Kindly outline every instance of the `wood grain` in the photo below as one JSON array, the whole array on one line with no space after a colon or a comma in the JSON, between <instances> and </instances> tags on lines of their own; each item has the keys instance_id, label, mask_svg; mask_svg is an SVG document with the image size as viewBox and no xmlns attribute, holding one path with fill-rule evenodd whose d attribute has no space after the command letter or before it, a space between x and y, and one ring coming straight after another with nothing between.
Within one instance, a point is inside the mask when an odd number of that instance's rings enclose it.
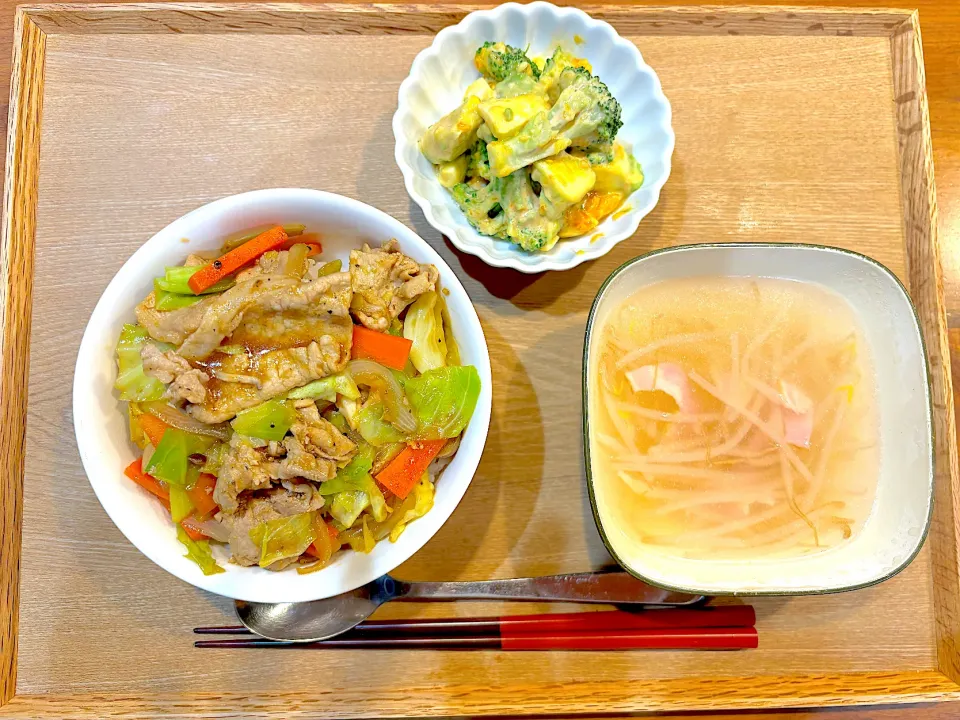
<instances>
[{"instance_id":1,"label":"wood grain","mask_svg":"<svg viewBox=\"0 0 960 720\"><path fill-rule=\"evenodd\" d=\"M0 406L0 706L14 695L17 663L22 505L27 378L31 316L34 243L45 37L24 12L18 12L16 24L17 40L14 51L6 164L3 225L0 247L0 395L4 400Z\"/></svg>"},{"instance_id":2,"label":"wood grain","mask_svg":"<svg viewBox=\"0 0 960 720\"><path fill-rule=\"evenodd\" d=\"M466 4L451 6L420 4L361 5L287 4L265 7L257 4L235 3L226 4L204 3L94 5L79 9L75 6L50 4L26 7L31 16L46 33L118 34L169 33L344 34L379 35L434 33L462 19L469 12L484 6ZM719 14L699 8L673 7L649 9L639 14L629 7L575 3L586 12L603 17L616 25L621 34L669 36L688 33L693 25L699 33L783 36L787 35L874 36L888 37L910 14L900 10L865 9L853 15L841 9L796 7L777 9L756 6L732 7Z\"/></svg>"},{"instance_id":3,"label":"wood grain","mask_svg":"<svg viewBox=\"0 0 960 720\"><path fill-rule=\"evenodd\" d=\"M960 656L956 646L960 623L960 578L958 574L958 546L960 542L960 520L957 515L960 498L953 388L951 383L949 342L947 334L932 154L922 49L918 17L915 12L891 37L893 73L902 186L901 198L911 294L922 322L930 371L934 407L943 411L935 413L936 472L935 509L929 544L933 557L935 612L939 669L960 683Z\"/></svg>"},{"instance_id":4,"label":"wood grain","mask_svg":"<svg viewBox=\"0 0 960 720\"><path fill-rule=\"evenodd\" d=\"M715 678L646 682L636 689L621 681L565 684L551 682L530 686L500 686L469 681L452 688L412 683L403 689L356 696L330 690L307 692L221 694L217 693L136 695L123 692L104 694L18 696L2 710L8 718L69 717L81 720L103 720L122 717L155 718L219 716L225 705L229 706L229 717L280 717L296 720L319 717L348 718L430 717L446 715L497 716L568 714L573 707L577 714L655 712L686 707L707 707L714 710L775 707L844 706L854 702L900 698L903 702L932 701L955 696L955 685L940 673L928 672L910 675L891 673L822 676L758 677L734 684Z\"/></svg>"},{"instance_id":5,"label":"wood grain","mask_svg":"<svg viewBox=\"0 0 960 720\"><path fill-rule=\"evenodd\" d=\"M603 260L567 273L530 277L493 270L445 244L407 199L393 161L389 124L397 85L433 30L404 25L397 35L321 34L213 34L219 20L180 19L207 29L181 33L75 32L64 19L48 40L39 204L26 474L19 698L3 710L25 716L206 713L230 706L239 716L264 712L281 696L284 715L496 713L622 712L681 707L732 708L941 698L956 690L939 669L953 620L935 626L935 613L950 602L934 596L933 570L951 580L951 560L924 552L902 576L855 596L760 600L762 650L750 654L609 653L589 658L563 652L541 659L498 653L311 654L307 667L297 653L270 656L271 673L263 673L263 653L190 653L185 616L198 625L228 621L229 604L194 591L157 570L123 539L98 507L76 458L65 380L70 377L81 331L99 293L127 256L154 231L193 206L225 194L275 184L327 188L371 202L416 228L465 280L485 327L498 382L488 451L466 500L438 537L399 572L407 578L467 578L587 569L609 562L589 517L579 469L579 348L586 310L601 280L625 258L663 245L720 239L820 241L866 251L916 287L928 312L938 311L936 255L908 263L906 247L935 240L928 142L896 113L923 116L923 79L915 75L914 98L894 105L897 52L912 52L919 35L902 45L883 32L838 37L837 30L854 25L848 13L820 13L837 26L798 28L782 37L747 32L758 23L739 13L731 23L698 25L689 12L630 12L634 38L658 72L674 105L678 145L675 172L658 208L634 239ZM940 358L939 407L950 402L939 326L934 316L924 330ZM383 615L440 614L451 608L409 605L386 608ZM879 17L911 21L910 13L871 13L867 27ZM440 680L451 675L466 680L449 690ZM682 16L665 35L658 23Z\"/></svg>"}]
</instances>

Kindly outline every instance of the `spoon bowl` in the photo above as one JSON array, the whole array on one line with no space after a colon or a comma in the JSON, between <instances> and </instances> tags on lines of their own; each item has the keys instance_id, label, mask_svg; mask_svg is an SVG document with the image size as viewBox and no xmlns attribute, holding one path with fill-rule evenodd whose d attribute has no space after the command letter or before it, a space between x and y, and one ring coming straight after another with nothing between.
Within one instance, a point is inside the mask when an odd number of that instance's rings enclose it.
<instances>
[{"instance_id":1,"label":"spoon bowl","mask_svg":"<svg viewBox=\"0 0 960 720\"><path fill-rule=\"evenodd\" d=\"M254 633L268 639L291 642L314 642L331 638L348 631L370 616L382 604L396 599L417 600L495 599L529 601L554 601L609 604L628 606L681 606L695 604L703 600L703 596L678 593L648 585L625 572L606 572L470 582L430 582L404 583L386 575L347 593L326 599L300 603L262 603L235 601L235 608L240 622Z\"/></svg>"}]
</instances>

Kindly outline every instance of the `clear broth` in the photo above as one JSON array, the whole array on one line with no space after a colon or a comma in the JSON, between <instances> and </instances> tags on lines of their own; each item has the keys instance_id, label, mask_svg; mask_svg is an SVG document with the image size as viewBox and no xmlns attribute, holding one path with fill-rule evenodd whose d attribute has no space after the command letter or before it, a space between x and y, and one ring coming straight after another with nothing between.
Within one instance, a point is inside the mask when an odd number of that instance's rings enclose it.
<instances>
[{"instance_id":1,"label":"clear broth","mask_svg":"<svg viewBox=\"0 0 960 720\"><path fill-rule=\"evenodd\" d=\"M878 413L872 360L855 312L842 297L816 284L757 278L706 277L665 281L644 287L601 317L591 354L590 435L593 480L620 530L637 541L686 557L706 559L795 556L822 551L850 540L863 527L875 499L879 468Z\"/></svg>"}]
</instances>

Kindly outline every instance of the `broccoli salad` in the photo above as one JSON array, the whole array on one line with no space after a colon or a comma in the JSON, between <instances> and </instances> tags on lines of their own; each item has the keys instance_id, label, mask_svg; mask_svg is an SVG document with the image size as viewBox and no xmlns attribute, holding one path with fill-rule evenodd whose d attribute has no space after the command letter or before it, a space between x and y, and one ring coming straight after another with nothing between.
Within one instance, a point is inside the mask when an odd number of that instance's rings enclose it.
<instances>
[{"instance_id":1,"label":"broccoli salad","mask_svg":"<svg viewBox=\"0 0 960 720\"><path fill-rule=\"evenodd\" d=\"M615 139L622 124L620 105L586 60L571 55L558 47L547 60L530 59L524 51L498 42L487 42L476 51L475 64L482 76L467 87L462 104L426 130L420 141L421 152L435 166L440 184L448 189L468 220L480 233L510 241L529 253L550 250L559 239L580 236L593 230L643 184L643 173L637 160Z\"/></svg>"}]
</instances>

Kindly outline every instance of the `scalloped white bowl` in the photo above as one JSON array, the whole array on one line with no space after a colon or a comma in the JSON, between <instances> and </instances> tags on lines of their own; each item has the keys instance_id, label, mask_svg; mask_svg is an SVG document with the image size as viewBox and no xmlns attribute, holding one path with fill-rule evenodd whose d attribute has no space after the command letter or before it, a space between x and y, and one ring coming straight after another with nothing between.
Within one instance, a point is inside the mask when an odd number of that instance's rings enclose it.
<instances>
[{"instance_id":1,"label":"scalloped white bowl","mask_svg":"<svg viewBox=\"0 0 960 720\"><path fill-rule=\"evenodd\" d=\"M483 331L471 300L451 269L427 242L394 218L359 201L331 193L307 189L266 189L230 196L202 206L168 225L139 248L109 283L94 310L81 341L74 378L73 413L78 447L86 474L105 511L128 540L153 562L182 580L204 590L235 599L272 603L314 601L347 592L388 573L418 551L448 519L467 489L479 463L487 435L491 409L491 369ZM122 470L138 455L129 439L125 410L112 387L116 375L115 346L122 324L134 321L134 306L152 289L153 278L165 265L180 264L189 252L218 249L223 237L247 228L279 222L303 222L309 229L323 231L324 257L348 259L350 249L396 237L403 252L422 263L434 263L449 294L446 300L463 361L477 368L481 381L481 394L458 451L437 482L434 508L425 516L410 524L396 543L380 542L370 554L343 551L329 566L314 574L300 575L292 567L280 572L228 564L226 547L217 546L213 553L227 572L205 577L197 566L185 558L168 514L154 498L125 477Z\"/></svg>"},{"instance_id":2,"label":"scalloped white bowl","mask_svg":"<svg viewBox=\"0 0 960 720\"><path fill-rule=\"evenodd\" d=\"M472 12L459 23L439 32L431 45L415 58L409 75L400 86L398 108L394 116L395 156L411 198L422 208L428 222L461 250L479 257L492 266L512 268L527 273L568 269L609 252L617 243L634 235L642 218L654 208L670 172L675 139L671 123L671 109L656 74L645 62L635 45L619 36L610 24L594 19L576 8L560 8L543 1L524 5L508 3L494 9ZM548 56L557 44L588 61L621 104L623 124L617 139L633 151L644 171L644 185L626 200L623 209L586 236L561 241L546 253L528 253L509 242L482 235L469 224L446 189L439 184L433 167L419 151L418 141L428 127L461 103L465 87L479 76L473 62L475 50L487 40L528 48L530 56Z\"/></svg>"}]
</instances>

